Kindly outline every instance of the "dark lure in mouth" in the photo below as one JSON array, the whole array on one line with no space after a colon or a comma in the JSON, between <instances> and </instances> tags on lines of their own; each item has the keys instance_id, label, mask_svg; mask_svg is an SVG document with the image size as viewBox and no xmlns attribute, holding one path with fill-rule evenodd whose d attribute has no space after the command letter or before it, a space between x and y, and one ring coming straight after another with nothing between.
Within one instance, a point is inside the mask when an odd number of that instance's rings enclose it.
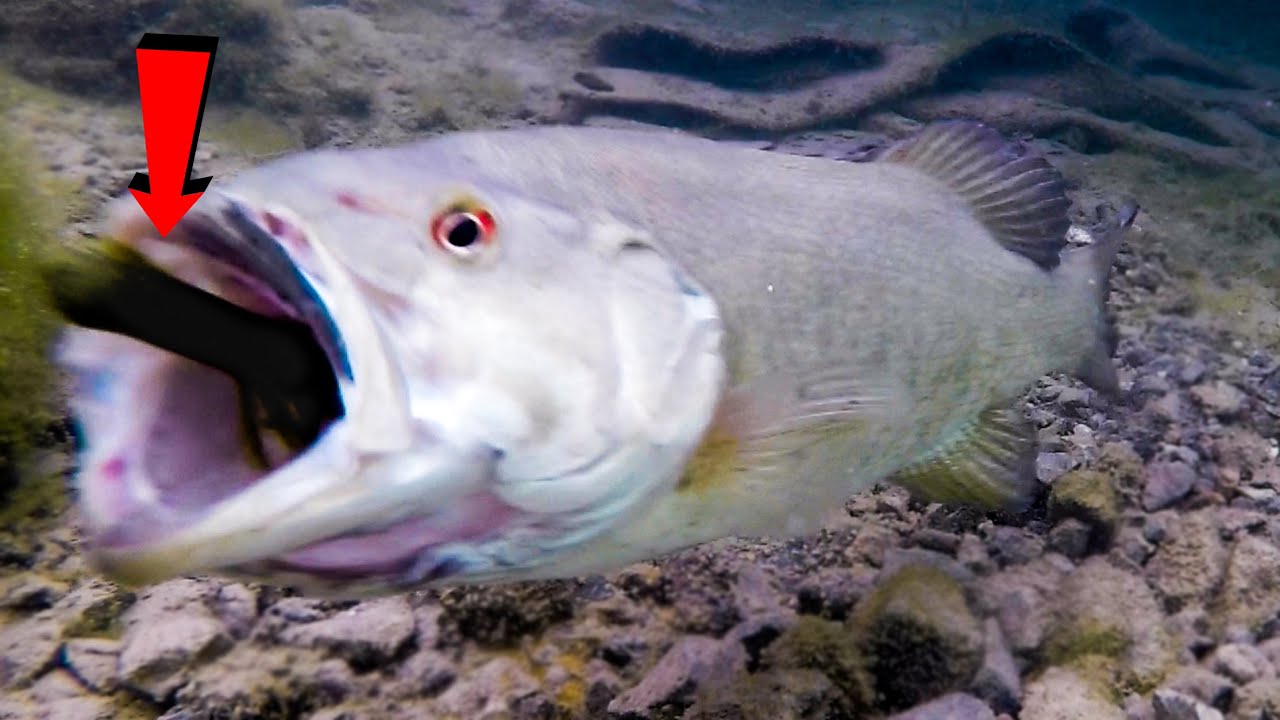
<instances>
[{"instance_id":1,"label":"dark lure in mouth","mask_svg":"<svg viewBox=\"0 0 1280 720\"><path fill-rule=\"evenodd\" d=\"M147 491L155 490L161 506L185 516L293 458L312 444L344 412L338 377L351 378L345 350L333 322L315 292L274 239L252 222L236 204L227 204L216 216L193 212L166 240L179 254L215 269L211 293L170 273L130 244L107 238L58 247L46 257L41 269L58 311L73 325L131 338L178 357L148 381L157 388L153 407L119 407L119 425L152 423L132 434L138 447L114 448L110 467L141 465ZM121 514L100 531L99 541L130 543L146 524L132 520L129 512L154 513L156 509L130 499L120 502ZM190 472L214 457L221 458L205 472Z\"/></svg>"}]
</instances>

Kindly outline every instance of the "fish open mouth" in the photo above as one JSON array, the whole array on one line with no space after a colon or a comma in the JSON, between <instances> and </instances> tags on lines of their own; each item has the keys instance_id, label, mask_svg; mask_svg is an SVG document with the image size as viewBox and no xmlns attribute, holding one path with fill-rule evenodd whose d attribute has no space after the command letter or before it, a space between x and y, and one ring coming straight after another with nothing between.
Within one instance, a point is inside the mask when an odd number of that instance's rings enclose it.
<instances>
[{"instance_id":1,"label":"fish open mouth","mask_svg":"<svg viewBox=\"0 0 1280 720\"><path fill-rule=\"evenodd\" d=\"M60 310L72 324L58 355L75 380L71 401L82 445L78 483L88 557L97 568L121 582L141 585L181 574L211 572L282 581L319 591L400 585L456 575L486 561L461 554L456 544L489 538L515 518L514 510L483 486L494 464L492 448L454 446L409 423L396 367L382 347L375 321L345 296L340 271L297 225L221 194L210 193L163 239L137 211L114 224L112 240L46 274ZM360 347L360 364L353 370L347 344Z\"/></svg>"},{"instance_id":2,"label":"fish open mouth","mask_svg":"<svg viewBox=\"0 0 1280 720\"><path fill-rule=\"evenodd\" d=\"M316 287L252 212L237 202L211 194L164 239L151 232L127 233L89 265L66 268L51 283L60 309L76 326L64 343L60 357L77 378L72 401L82 437L80 488L91 547L114 550L156 542L200 519L217 504L238 494L305 453L345 413L341 389L353 377L341 335ZM108 276L95 284L64 277L77 272Z\"/></svg>"}]
</instances>

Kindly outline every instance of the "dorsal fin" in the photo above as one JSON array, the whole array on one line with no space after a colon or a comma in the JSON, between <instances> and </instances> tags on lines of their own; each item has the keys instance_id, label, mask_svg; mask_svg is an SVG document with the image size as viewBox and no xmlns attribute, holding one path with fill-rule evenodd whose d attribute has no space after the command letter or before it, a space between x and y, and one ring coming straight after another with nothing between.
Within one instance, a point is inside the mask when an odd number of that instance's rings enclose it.
<instances>
[{"instance_id":1,"label":"dorsal fin","mask_svg":"<svg viewBox=\"0 0 1280 720\"><path fill-rule=\"evenodd\" d=\"M912 166L948 185L970 204L975 215L1004 247L1027 257L1048 270L1058 265L1060 252L1066 245L1066 233L1070 224L1066 213L1070 205L1061 175L1043 158L1029 153L1023 144L1009 140L990 127L971 121L947 121L928 125L917 134L886 149L877 159Z\"/></svg>"}]
</instances>

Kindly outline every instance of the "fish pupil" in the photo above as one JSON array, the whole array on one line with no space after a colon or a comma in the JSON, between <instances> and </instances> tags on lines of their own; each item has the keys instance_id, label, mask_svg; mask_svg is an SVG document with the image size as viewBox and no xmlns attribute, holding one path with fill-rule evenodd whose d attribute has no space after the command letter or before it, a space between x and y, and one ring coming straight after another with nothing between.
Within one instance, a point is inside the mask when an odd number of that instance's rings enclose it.
<instances>
[{"instance_id":1,"label":"fish pupil","mask_svg":"<svg viewBox=\"0 0 1280 720\"><path fill-rule=\"evenodd\" d=\"M473 217L469 215L463 215L453 227L447 232L447 242L452 246L460 248L468 247L479 239L481 231L479 222Z\"/></svg>"}]
</instances>

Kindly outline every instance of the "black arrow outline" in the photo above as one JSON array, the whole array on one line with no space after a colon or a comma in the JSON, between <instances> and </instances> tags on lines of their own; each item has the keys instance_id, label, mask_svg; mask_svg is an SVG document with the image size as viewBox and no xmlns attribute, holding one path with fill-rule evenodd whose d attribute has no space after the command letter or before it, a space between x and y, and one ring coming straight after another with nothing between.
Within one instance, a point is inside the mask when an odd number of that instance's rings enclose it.
<instances>
[{"instance_id":1,"label":"black arrow outline","mask_svg":"<svg viewBox=\"0 0 1280 720\"><path fill-rule=\"evenodd\" d=\"M195 179L191 178L197 146L210 85L219 37L215 36L206 36L145 33L136 47L137 50L160 50L205 53L209 56L187 164L181 193L182 197L204 192L212 181L212 176ZM151 195L151 187L148 173L136 172L128 186L129 189Z\"/></svg>"}]
</instances>

